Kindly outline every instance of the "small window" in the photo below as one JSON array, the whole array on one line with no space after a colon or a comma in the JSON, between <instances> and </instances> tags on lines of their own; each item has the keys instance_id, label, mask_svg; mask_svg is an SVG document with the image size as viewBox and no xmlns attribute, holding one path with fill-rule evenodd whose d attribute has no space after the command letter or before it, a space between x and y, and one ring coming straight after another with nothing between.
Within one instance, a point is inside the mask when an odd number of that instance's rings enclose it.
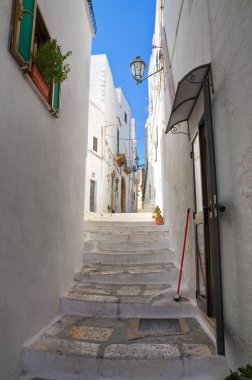
<instances>
[{"instance_id":1,"label":"small window","mask_svg":"<svg viewBox=\"0 0 252 380\"><path fill-rule=\"evenodd\" d=\"M93 137L93 149L96 153L98 149L98 139L95 137Z\"/></svg>"},{"instance_id":2,"label":"small window","mask_svg":"<svg viewBox=\"0 0 252 380\"><path fill-rule=\"evenodd\" d=\"M120 132L119 133L119 128L117 128L117 153L119 153L119 140L120 142L119 138Z\"/></svg>"},{"instance_id":3,"label":"small window","mask_svg":"<svg viewBox=\"0 0 252 380\"><path fill-rule=\"evenodd\" d=\"M125 111L124 116L124 120L127 125L127 113Z\"/></svg>"},{"instance_id":4,"label":"small window","mask_svg":"<svg viewBox=\"0 0 252 380\"><path fill-rule=\"evenodd\" d=\"M45 42L52 41L44 20L39 8L37 4L37 0L13 0L13 13L11 31L10 50L15 58L21 66L24 71L28 73L31 79L46 102L47 102L51 109L52 114L57 116L59 111L60 87L60 83L47 83L40 69L33 61L33 53L37 51Z\"/></svg>"}]
</instances>

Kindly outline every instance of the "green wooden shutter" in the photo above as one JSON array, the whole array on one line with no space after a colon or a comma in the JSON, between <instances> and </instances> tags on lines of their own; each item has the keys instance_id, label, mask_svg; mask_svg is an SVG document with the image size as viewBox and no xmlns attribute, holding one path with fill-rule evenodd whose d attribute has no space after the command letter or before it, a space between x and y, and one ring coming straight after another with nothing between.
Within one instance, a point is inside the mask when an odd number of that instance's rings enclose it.
<instances>
[{"instance_id":1,"label":"green wooden shutter","mask_svg":"<svg viewBox=\"0 0 252 380\"><path fill-rule=\"evenodd\" d=\"M54 111L58 112L59 111L60 99L60 83L56 83L54 84L53 99L53 104L52 104Z\"/></svg>"},{"instance_id":2,"label":"green wooden shutter","mask_svg":"<svg viewBox=\"0 0 252 380\"><path fill-rule=\"evenodd\" d=\"M33 35L35 8L35 0L22 0L23 12L24 12L20 23L20 28L18 44L18 52L25 62L29 63L30 60L32 43Z\"/></svg>"},{"instance_id":3,"label":"green wooden shutter","mask_svg":"<svg viewBox=\"0 0 252 380\"><path fill-rule=\"evenodd\" d=\"M55 112L58 114L60 106L60 97L61 87L61 83L54 83L53 85L53 89L51 102L51 106L54 112ZM58 53L61 54L60 50L57 45L57 41L55 40L53 40L53 42L57 48Z\"/></svg>"}]
</instances>

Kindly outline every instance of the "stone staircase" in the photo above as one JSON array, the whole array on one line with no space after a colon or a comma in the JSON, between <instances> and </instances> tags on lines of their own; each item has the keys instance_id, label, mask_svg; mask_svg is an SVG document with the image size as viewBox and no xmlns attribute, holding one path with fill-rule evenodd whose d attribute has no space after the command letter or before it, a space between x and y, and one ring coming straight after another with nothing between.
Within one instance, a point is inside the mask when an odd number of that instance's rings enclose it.
<instances>
[{"instance_id":1,"label":"stone staircase","mask_svg":"<svg viewBox=\"0 0 252 380\"><path fill-rule=\"evenodd\" d=\"M61 300L61 315L31 343L24 350L24 368L21 380L130 380L182 379L189 380L215 380L223 378L227 372L224 358L217 356L213 342L201 327L201 317L196 307L191 304L187 297L186 283L181 284L183 297L179 303L174 301L178 276L178 269L174 263L174 256L169 244L169 233L166 226L155 226L149 214L89 215L85 217L84 267L75 275L73 284L63 296Z\"/></svg>"}]
</instances>

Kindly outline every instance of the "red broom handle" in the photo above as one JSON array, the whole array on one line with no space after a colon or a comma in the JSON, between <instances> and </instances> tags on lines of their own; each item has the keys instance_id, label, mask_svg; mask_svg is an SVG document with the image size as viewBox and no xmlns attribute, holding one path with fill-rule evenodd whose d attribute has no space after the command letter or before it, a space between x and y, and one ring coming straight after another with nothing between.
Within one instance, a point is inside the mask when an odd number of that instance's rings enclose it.
<instances>
[{"instance_id":1,"label":"red broom handle","mask_svg":"<svg viewBox=\"0 0 252 380\"><path fill-rule=\"evenodd\" d=\"M188 208L187 211L186 223L184 239L182 254L182 258L181 262L180 271L179 279L177 292L177 296L179 296L180 292L180 288L182 275L184 259L185 251L187 236L188 226L189 218L190 208Z\"/></svg>"}]
</instances>

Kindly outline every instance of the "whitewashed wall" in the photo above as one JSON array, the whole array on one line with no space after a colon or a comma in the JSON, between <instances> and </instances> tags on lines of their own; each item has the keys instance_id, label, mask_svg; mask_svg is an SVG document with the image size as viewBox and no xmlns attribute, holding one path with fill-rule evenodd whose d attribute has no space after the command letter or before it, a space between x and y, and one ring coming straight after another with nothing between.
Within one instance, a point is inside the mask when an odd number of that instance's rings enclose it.
<instances>
[{"instance_id":1,"label":"whitewashed wall","mask_svg":"<svg viewBox=\"0 0 252 380\"><path fill-rule=\"evenodd\" d=\"M148 119L146 123L147 139L147 144L146 155L148 162L147 180L145 198L145 206L154 209L157 204L163 213L163 185L162 187L163 168L162 149L165 123L164 122L164 113L163 90L163 71L150 77L148 81L149 93L149 112ZM152 53L149 64L148 76L154 73L162 67L162 63L159 62L159 56L160 52L159 48L153 48ZM160 46L159 31L157 30L154 35L153 40L156 46Z\"/></svg>"},{"instance_id":2,"label":"whitewashed wall","mask_svg":"<svg viewBox=\"0 0 252 380\"><path fill-rule=\"evenodd\" d=\"M96 197L96 212L102 213L108 211L107 206L111 204L111 192L112 184L111 173L115 171L115 179L118 178L118 192L115 191L116 184L113 192L115 200L115 212L121 212L121 179L123 175L126 182L126 212L132 212L131 201L132 181L130 175L125 173L115 162L115 156L117 152L117 129L118 127L120 136L119 145L119 152L126 155L128 167L132 165L133 150L130 141L135 132L135 128L131 126L131 118L132 114L130 106L121 88L116 89L113 80L112 74L106 54L92 56L91 61L90 90L90 105L88 141L88 150L86 166L87 168L87 183L85 195L85 211L89 213L90 183L91 179L95 180L97 188ZM98 137L98 152L93 152L93 136ZM125 111L127 115L127 123L125 122L124 117Z\"/></svg>"},{"instance_id":3,"label":"whitewashed wall","mask_svg":"<svg viewBox=\"0 0 252 380\"><path fill-rule=\"evenodd\" d=\"M199 65L210 62L212 66L214 93L212 99L214 126L214 133L219 201L226 205L226 212L220 216L220 229L224 306L224 321L226 348L226 355L230 366L235 367L250 361L252 356L252 303L252 284L250 278L252 263L251 245L252 241L252 135L252 110L247 103L250 98L252 81L252 39L251 28L252 4L250 0L240 2L235 0L197 0L191 1L165 0L163 18L168 44L175 87L180 79L188 72ZM170 133L165 137L163 158L165 165L164 185L165 193L166 215L173 244L179 257L182 245L181 234L184 230L186 211L188 207L194 209L192 162L190 159L191 143L184 135L174 135ZM185 271L192 294L195 290L194 238L192 216L189 223L189 238L185 258ZM202 109L200 98L190 120L191 136ZM171 110L168 100L166 104L166 123Z\"/></svg>"},{"instance_id":4,"label":"whitewashed wall","mask_svg":"<svg viewBox=\"0 0 252 380\"><path fill-rule=\"evenodd\" d=\"M0 308L1 312L0 325L1 334L0 345L0 378L6 380L14 380L18 378L22 347L24 343L48 323L59 311L59 303L60 297L72 280L74 271L82 263L83 231L84 161L86 147L83 143L87 137L88 104L91 34L86 4L83 0L61 0L60 8L57 0L37 0L51 35L57 38L62 47L63 52L70 50L74 53L69 59L71 70L68 80L62 84L61 114L59 119L52 117L24 77L18 65L8 50L8 42L11 16L12 0L1 0L0 5L0 43L1 47L0 96L1 122L0 133L0 175L1 179L0 216L1 263L0 268ZM66 24L66 13L68 20Z\"/></svg>"}]
</instances>

